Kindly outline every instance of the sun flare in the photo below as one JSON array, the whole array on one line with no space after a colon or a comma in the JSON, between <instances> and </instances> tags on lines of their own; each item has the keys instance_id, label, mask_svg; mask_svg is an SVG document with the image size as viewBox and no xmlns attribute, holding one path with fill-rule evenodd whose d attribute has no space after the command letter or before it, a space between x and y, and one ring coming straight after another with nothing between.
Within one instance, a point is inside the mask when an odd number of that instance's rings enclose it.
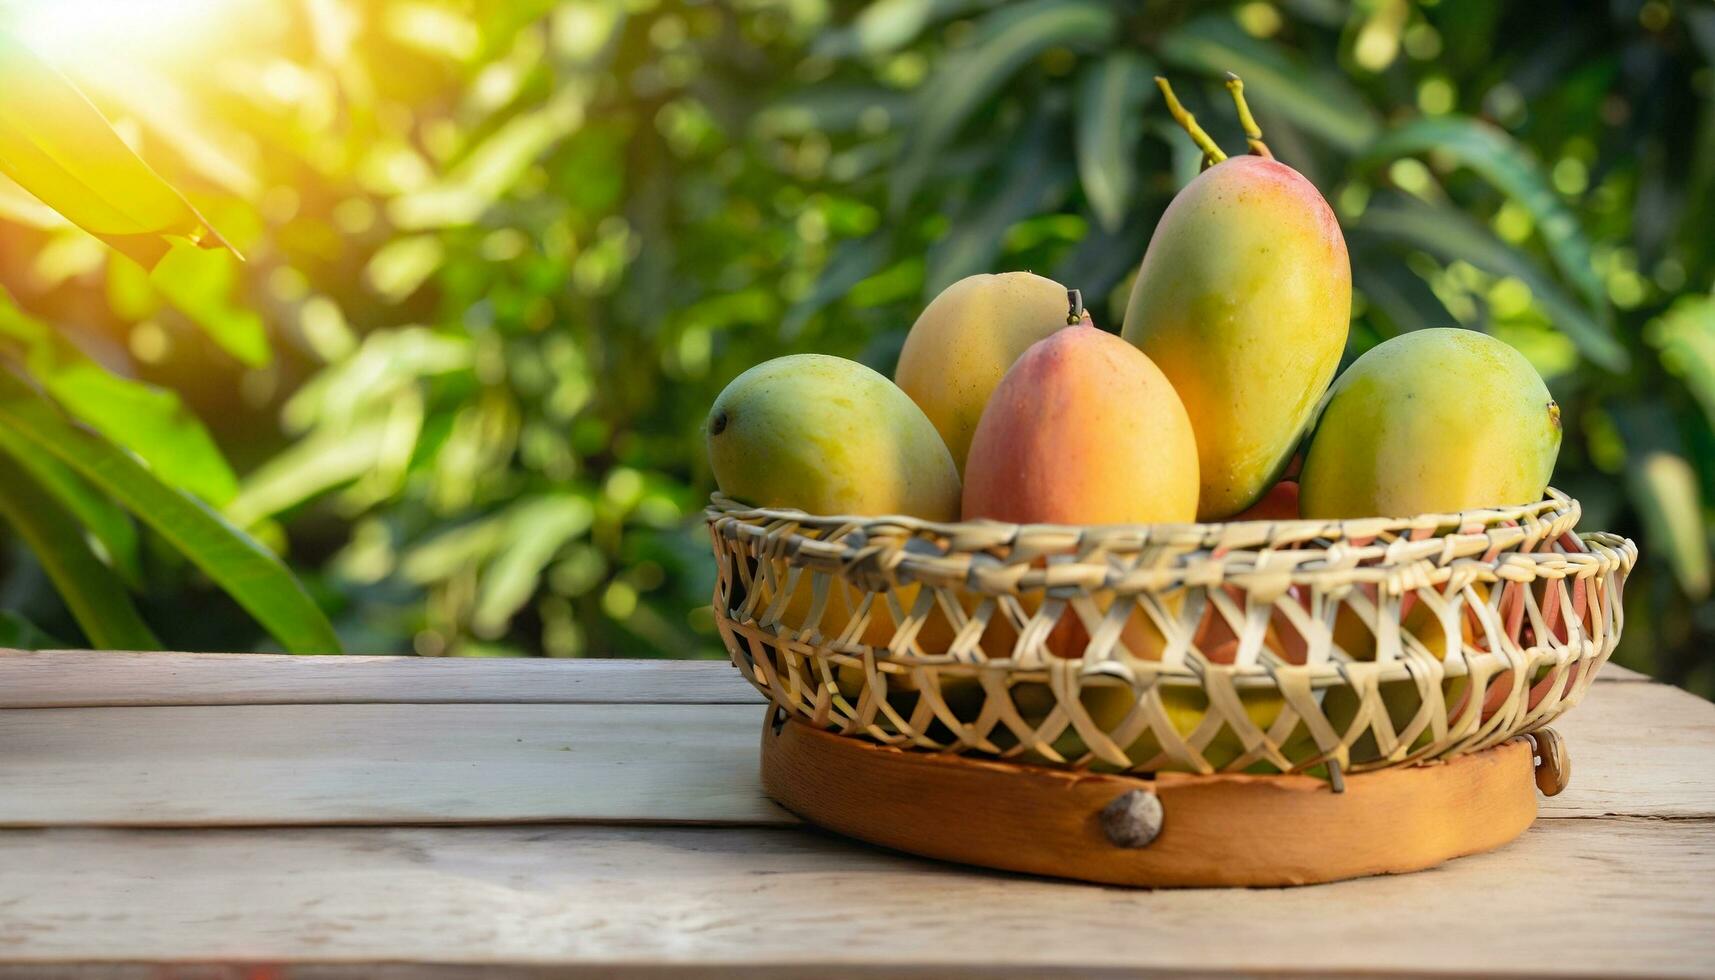
<instances>
[{"instance_id":1,"label":"sun flare","mask_svg":"<svg viewBox=\"0 0 1715 980\"><path fill-rule=\"evenodd\" d=\"M216 42L222 29L233 24L243 8L254 5L254 0L37 0L23 3L0 4L0 23L39 51L59 62L77 62L118 52L145 59L183 57Z\"/></svg>"}]
</instances>

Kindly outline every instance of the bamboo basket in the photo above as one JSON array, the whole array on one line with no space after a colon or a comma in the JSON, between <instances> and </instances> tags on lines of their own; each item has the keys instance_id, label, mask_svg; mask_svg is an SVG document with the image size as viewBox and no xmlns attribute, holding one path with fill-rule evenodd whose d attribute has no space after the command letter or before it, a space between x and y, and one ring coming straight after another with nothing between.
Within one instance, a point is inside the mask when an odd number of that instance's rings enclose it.
<instances>
[{"instance_id":1,"label":"bamboo basket","mask_svg":"<svg viewBox=\"0 0 1715 980\"><path fill-rule=\"evenodd\" d=\"M717 495L706 512L718 567L713 609L733 663L775 705L774 738L788 720L804 729L790 744L871 761L886 775L930 752L989 778L981 794L1006 793L1033 778L1105 779L1157 797L1168 785L1293 786L1337 795L1366 777L1379 786L1402 766L1417 771L1511 752L1580 699L1620 636L1622 583L1637 558L1633 542L1607 533L1579 534L1577 502L1552 489L1539 504L1402 519L1083 527L821 516L746 507ZM850 780L816 782L812 776L788 805L802 812L824 801L850 812ZM1021 864L918 846L866 823L857 836L941 856L1011 867ZM1564 760L1564 744L1545 734L1529 741L1526 790L1538 763ZM1220 883L1327 880L1312 866ZM1152 874L1112 877L1072 872L1072 876L1145 884L1213 882ZM1361 862L1357 874L1427 865L1420 859ZM1434 860L1499 842L1453 841ZM1098 827L1080 809L1075 826Z\"/></svg>"}]
</instances>

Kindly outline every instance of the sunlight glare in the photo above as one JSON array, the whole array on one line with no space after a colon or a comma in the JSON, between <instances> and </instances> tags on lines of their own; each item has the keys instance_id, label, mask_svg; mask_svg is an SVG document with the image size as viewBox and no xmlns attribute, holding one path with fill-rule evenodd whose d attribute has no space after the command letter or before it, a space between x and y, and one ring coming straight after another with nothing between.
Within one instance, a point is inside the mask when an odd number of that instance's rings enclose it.
<instances>
[{"instance_id":1,"label":"sunlight glare","mask_svg":"<svg viewBox=\"0 0 1715 980\"><path fill-rule=\"evenodd\" d=\"M4 18L23 40L59 62L77 62L118 52L149 59L191 56L216 44L221 28L233 25L240 8L252 5L251 0L40 0L15 4L0 4L0 18Z\"/></svg>"}]
</instances>

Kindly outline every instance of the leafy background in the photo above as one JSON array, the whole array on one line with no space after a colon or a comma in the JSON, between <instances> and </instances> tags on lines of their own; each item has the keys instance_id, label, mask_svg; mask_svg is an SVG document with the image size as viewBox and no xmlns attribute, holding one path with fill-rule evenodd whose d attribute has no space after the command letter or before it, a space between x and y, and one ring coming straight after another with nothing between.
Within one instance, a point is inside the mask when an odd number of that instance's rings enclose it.
<instances>
[{"instance_id":1,"label":"leafy background","mask_svg":"<svg viewBox=\"0 0 1715 980\"><path fill-rule=\"evenodd\" d=\"M1286 0L1235 4L1101 0L565 0L495 4L422 0L220 0L177 51L116 33L100 43L48 34L41 45L150 163L246 256L176 247L151 274L0 179L0 348L11 367L0 396L1 516L0 639L20 645L84 644L230 650L314 648L318 635L289 634L293 605L258 612L282 592L265 559L279 554L352 651L474 656L719 656L699 507L710 487L698 430L707 406L726 381L762 358L807 349L856 357L887 373L925 297L970 272L1027 267L1081 288L1099 323L1117 329L1127 286L1162 208L1197 168L1198 152L1171 123L1150 80L1160 71L1229 152L1244 146L1219 78L1238 71L1272 148L1324 190L1347 231L1357 290L1349 358L1401 331L1455 323L1497 334L1525 352L1547 378L1569 425L1555 483L1583 500L1587 524L1636 536L1644 547L1618 660L1706 694L1715 693L1715 615L1708 559L1715 478L1715 198L1715 7L1696 3ZM86 437L170 492L148 507L75 448ZM234 547L270 587L245 597L245 577L198 560L197 540ZM78 608L116 602L134 612L103 619ZM0 7L27 41L28 7Z\"/></svg>"}]
</instances>

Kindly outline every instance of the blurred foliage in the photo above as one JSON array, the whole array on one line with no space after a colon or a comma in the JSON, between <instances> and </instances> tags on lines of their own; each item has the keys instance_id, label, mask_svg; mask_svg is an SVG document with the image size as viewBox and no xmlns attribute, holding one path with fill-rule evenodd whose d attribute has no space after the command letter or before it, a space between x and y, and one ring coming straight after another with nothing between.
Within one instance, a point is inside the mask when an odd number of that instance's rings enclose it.
<instances>
[{"instance_id":1,"label":"blurred foliage","mask_svg":"<svg viewBox=\"0 0 1715 980\"><path fill-rule=\"evenodd\" d=\"M719 387L753 362L798 349L852 355L886 372L925 297L970 272L1028 267L1080 288L1100 324L1117 329L1128 281L1168 200L1197 170L1198 152L1170 121L1149 79L1166 72L1201 123L1231 152L1245 145L1219 78L1238 71L1271 147L1324 191L1347 229L1357 290L1350 357L1399 332L1452 322L1495 333L1525 352L1549 380L1569 426L1555 483L1584 501L1586 524L1638 537L1646 559L1633 581L1621 661L1706 693L1715 692L1715 613L1708 560L1715 493L1715 196L1715 8L1697 3L1283 0L1232 4L1103 0L563 0L486 4L421 0L253 0L244 29L185 67L107 60L65 67L134 144L249 260L176 248L151 276L14 189L0 188L0 283L88 360L182 397L242 476L235 493L207 498L285 552L353 650L469 655L716 655L700 507L709 486L698 426ZM264 641L200 581L151 549L143 527L140 611L168 646L247 649ZM14 547L0 597L7 635L78 635L27 550Z\"/></svg>"}]
</instances>

